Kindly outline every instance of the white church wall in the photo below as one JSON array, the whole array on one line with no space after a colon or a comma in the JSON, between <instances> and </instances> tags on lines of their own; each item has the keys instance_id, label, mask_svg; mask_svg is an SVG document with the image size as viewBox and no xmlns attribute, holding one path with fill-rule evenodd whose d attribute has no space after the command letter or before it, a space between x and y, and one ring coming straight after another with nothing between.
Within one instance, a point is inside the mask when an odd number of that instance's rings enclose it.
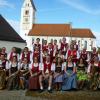
<instances>
[{"instance_id":1,"label":"white church wall","mask_svg":"<svg viewBox=\"0 0 100 100\"><path fill-rule=\"evenodd\" d=\"M5 47L7 48L7 53L11 51L12 47L17 47L23 49L24 48L26 44L24 43L14 42L4 41L0 41L0 48Z\"/></svg>"}]
</instances>

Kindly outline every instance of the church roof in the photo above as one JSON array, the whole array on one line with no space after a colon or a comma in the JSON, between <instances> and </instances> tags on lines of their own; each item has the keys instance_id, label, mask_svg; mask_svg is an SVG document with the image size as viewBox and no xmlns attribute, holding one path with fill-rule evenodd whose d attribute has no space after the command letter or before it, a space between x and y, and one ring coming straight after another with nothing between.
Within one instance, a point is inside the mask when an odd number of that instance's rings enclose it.
<instances>
[{"instance_id":1,"label":"church roof","mask_svg":"<svg viewBox=\"0 0 100 100\"><path fill-rule=\"evenodd\" d=\"M25 42L18 34L10 25L2 16L1 14L0 17L0 40L5 41L9 41L18 42L25 43Z\"/></svg>"},{"instance_id":2,"label":"church roof","mask_svg":"<svg viewBox=\"0 0 100 100\"><path fill-rule=\"evenodd\" d=\"M63 36L67 36L69 32L70 35L70 24L33 24L32 30L30 30L29 35L30 36L60 36L58 37Z\"/></svg>"},{"instance_id":3,"label":"church roof","mask_svg":"<svg viewBox=\"0 0 100 100\"><path fill-rule=\"evenodd\" d=\"M33 0L30 0L34 10L36 11L36 8L34 3Z\"/></svg>"},{"instance_id":4,"label":"church roof","mask_svg":"<svg viewBox=\"0 0 100 100\"><path fill-rule=\"evenodd\" d=\"M80 37L83 38L81 37L86 38L97 38L95 36L90 29L72 29L71 32L72 35L70 36L75 37Z\"/></svg>"},{"instance_id":5,"label":"church roof","mask_svg":"<svg viewBox=\"0 0 100 100\"><path fill-rule=\"evenodd\" d=\"M50 36L63 37L63 36L70 37L70 36L74 37L89 38L96 38L93 34L90 29L71 29L70 24L33 24L33 26L28 35L31 36Z\"/></svg>"}]
</instances>

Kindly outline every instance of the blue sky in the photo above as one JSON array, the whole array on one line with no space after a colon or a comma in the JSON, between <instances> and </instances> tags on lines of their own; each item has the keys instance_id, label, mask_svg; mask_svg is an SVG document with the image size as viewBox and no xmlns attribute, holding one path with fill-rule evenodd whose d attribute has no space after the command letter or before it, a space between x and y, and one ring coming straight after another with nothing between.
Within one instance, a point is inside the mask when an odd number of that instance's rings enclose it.
<instances>
[{"instance_id":1,"label":"blue sky","mask_svg":"<svg viewBox=\"0 0 100 100\"><path fill-rule=\"evenodd\" d=\"M37 10L36 17L36 22L39 23L68 23L72 22L72 26L75 28L90 28L98 38L97 39L98 45L100 45L99 38L100 40L100 0L33 0L35 4ZM0 0L0 14L2 14L10 23L17 31L18 33L19 31L19 26L20 20L21 8L24 0Z\"/></svg>"}]
</instances>

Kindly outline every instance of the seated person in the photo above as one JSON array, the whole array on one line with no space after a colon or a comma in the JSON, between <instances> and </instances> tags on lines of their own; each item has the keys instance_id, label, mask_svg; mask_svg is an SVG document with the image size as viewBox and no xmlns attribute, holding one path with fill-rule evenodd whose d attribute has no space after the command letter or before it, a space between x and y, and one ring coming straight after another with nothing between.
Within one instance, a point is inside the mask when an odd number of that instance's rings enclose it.
<instances>
[{"instance_id":1,"label":"seated person","mask_svg":"<svg viewBox=\"0 0 100 100\"><path fill-rule=\"evenodd\" d=\"M5 83L8 76L9 76L8 71L9 73L8 68L9 70L8 66L9 66L8 62L5 58L5 56L6 55L2 54L0 56L0 90L4 89L6 85Z\"/></svg>"},{"instance_id":2,"label":"seated person","mask_svg":"<svg viewBox=\"0 0 100 100\"><path fill-rule=\"evenodd\" d=\"M34 57L33 61L34 62L29 65L30 69L30 73L29 84L29 90L35 90L39 89L39 77L40 73L39 68L39 62L37 57Z\"/></svg>"},{"instance_id":3,"label":"seated person","mask_svg":"<svg viewBox=\"0 0 100 100\"><path fill-rule=\"evenodd\" d=\"M21 64L20 63L18 70L19 68L19 72L20 82L19 86L21 89L25 89L27 84L27 80L29 79L29 66L28 59L26 58L24 58Z\"/></svg>"},{"instance_id":4,"label":"seated person","mask_svg":"<svg viewBox=\"0 0 100 100\"><path fill-rule=\"evenodd\" d=\"M41 74L39 77L40 93L41 91L42 93L44 89L43 82L44 80L48 80L48 92L50 92L51 94L52 90L52 81L53 77L52 73L54 70L54 69L51 62L50 61L50 56L48 55L47 54L45 63L41 64L40 68L39 68L42 73Z\"/></svg>"}]
</instances>

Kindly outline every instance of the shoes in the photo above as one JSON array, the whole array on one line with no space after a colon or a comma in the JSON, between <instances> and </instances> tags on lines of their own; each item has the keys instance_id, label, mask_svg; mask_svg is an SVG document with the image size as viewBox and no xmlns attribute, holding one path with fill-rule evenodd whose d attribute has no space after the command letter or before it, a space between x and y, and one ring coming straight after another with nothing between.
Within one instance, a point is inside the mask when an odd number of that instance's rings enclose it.
<instances>
[{"instance_id":1,"label":"shoes","mask_svg":"<svg viewBox=\"0 0 100 100\"><path fill-rule=\"evenodd\" d=\"M52 93L52 89L51 89L47 91L50 93Z\"/></svg>"},{"instance_id":2,"label":"shoes","mask_svg":"<svg viewBox=\"0 0 100 100\"><path fill-rule=\"evenodd\" d=\"M41 89L40 88L39 93L41 93L45 90Z\"/></svg>"}]
</instances>

